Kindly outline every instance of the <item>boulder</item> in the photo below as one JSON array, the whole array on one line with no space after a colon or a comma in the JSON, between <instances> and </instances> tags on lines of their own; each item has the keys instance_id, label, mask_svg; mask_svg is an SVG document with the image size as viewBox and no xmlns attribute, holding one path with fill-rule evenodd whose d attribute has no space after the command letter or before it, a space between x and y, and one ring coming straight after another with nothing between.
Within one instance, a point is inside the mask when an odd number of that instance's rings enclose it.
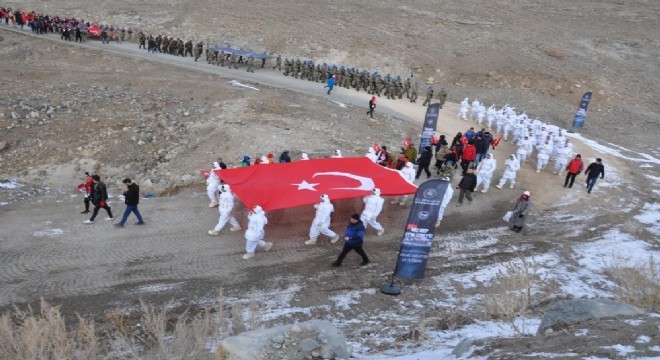
<instances>
[{"instance_id":1,"label":"boulder","mask_svg":"<svg viewBox=\"0 0 660 360\"><path fill-rule=\"evenodd\" d=\"M310 355L314 351L321 355L331 356L328 358L346 359L350 356L345 338L342 332L331 323L324 320L313 320L294 325L287 325L251 331L224 339L219 343L219 352L226 355L227 360L249 360L273 358L272 354L278 354L285 350L272 346L278 344L272 340L280 341L288 333L290 337L294 334L304 337L298 344L296 351L301 351L297 355L303 354ZM305 334L291 331L294 326L305 331L312 332ZM314 339L320 335L327 342L323 344Z\"/></svg>"},{"instance_id":2,"label":"boulder","mask_svg":"<svg viewBox=\"0 0 660 360\"><path fill-rule=\"evenodd\" d=\"M546 329L551 329L556 326L562 326L592 319L611 318L619 316L629 316L642 314L643 311L633 306L608 299L602 299L561 300L549 305L546 311L537 331L537 335L541 335L546 334Z\"/></svg>"}]
</instances>

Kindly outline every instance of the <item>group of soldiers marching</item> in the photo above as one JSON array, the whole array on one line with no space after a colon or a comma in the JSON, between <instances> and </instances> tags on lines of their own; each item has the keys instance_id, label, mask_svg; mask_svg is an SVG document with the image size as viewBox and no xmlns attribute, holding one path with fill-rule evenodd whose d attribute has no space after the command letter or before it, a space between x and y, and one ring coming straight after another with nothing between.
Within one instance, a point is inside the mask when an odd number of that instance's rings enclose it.
<instances>
[{"instance_id":1,"label":"group of soldiers marching","mask_svg":"<svg viewBox=\"0 0 660 360\"><path fill-rule=\"evenodd\" d=\"M279 54L275 60L274 70L283 71L284 75L315 82L326 82L329 77L334 77L336 86L353 89L357 91L366 91L369 95L383 96L389 99L403 99L403 95L412 103L416 103L421 86L419 81L413 81L412 74L404 79L399 76L395 78L390 75L383 76L377 72L372 72L351 67L315 63L313 60L283 59ZM166 53L177 56L193 56L196 62L205 51L207 63L218 66L226 67L237 69L239 64L245 64L248 72L254 72L255 64L255 58L250 55L246 59L242 56L219 49L204 47L204 42L199 42L194 46L192 40L184 43L182 39L158 35L154 39L152 35L147 36L141 32L138 37L139 47L153 52ZM429 86L426 91L426 95L423 106L430 105L435 96L433 87ZM443 87L437 94L437 98L442 108L447 98L447 93ZM265 59L261 59L261 68L265 67Z\"/></svg>"},{"instance_id":2,"label":"group of soldiers marching","mask_svg":"<svg viewBox=\"0 0 660 360\"><path fill-rule=\"evenodd\" d=\"M201 56L204 46L203 42L199 42L195 47L192 40L185 42L179 38L170 37L158 35L155 37L152 35L145 35L142 31L138 35L139 48L147 50L154 53L156 52L185 57L189 55L197 61Z\"/></svg>"}]
</instances>

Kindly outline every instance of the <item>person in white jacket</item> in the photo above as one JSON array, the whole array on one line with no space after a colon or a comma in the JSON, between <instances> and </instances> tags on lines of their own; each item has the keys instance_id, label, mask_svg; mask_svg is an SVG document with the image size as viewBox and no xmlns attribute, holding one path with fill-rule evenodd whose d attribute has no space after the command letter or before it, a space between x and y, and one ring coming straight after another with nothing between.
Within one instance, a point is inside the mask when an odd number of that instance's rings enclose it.
<instances>
[{"instance_id":1,"label":"person in white jacket","mask_svg":"<svg viewBox=\"0 0 660 360\"><path fill-rule=\"evenodd\" d=\"M220 202L219 207L219 219L214 229L209 231L208 233L213 236L218 236L228 221L232 226L229 231L238 231L243 230L237 220L231 213L234 207L235 200L229 184L219 185L220 194L219 198Z\"/></svg>"},{"instance_id":2,"label":"person in white jacket","mask_svg":"<svg viewBox=\"0 0 660 360\"><path fill-rule=\"evenodd\" d=\"M442 179L450 182L448 185L442 201L441 205L439 209L438 217L436 221L435 227L439 227L444 215L444 212L452 197L454 192L453 187L449 178L444 178Z\"/></svg>"},{"instance_id":3,"label":"person in white jacket","mask_svg":"<svg viewBox=\"0 0 660 360\"><path fill-rule=\"evenodd\" d=\"M536 173L540 173L543 168L548 164L551 154L553 150L553 146L550 140L546 139L543 143L537 146L538 155L537 156L537 168Z\"/></svg>"},{"instance_id":4,"label":"person in white jacket","mask_svg":"<svg viewBox=\"0 0 660 360\"><path fill-rule=\"evenodd\" d=\"M467 120L467 115L469 107L468 98L465 98L460 104L460 111L459 109L458 117L463 120Z\"/></svg>"},{"instance_id":5,"label":"person in white jacket","mask_svg":"<svg viewBox=\"0 0 660 360\"><path fill-rule=\"evenodd\" d=\"M381 192L379 188L374 188L371 195L369 195L363 198L363 202L365 203L365 207L361 214L360 219L363 223L366 231L368 225L371 225L377 231L379 236L383 234L384 230L382 226L376 220L378 216L382 210L384 199L380 196Z\"/></svg>"},{"instance_id":6,"label":"person in white jacket","mask_svg":"<svg viewBox=\"0 0 660 360\"><path fill-rule=\"evenodd\" d=\"M572 150L568 145L568 143L564 142L563 146L558 152L555 159L554 168L554 174L561 175L567 165L569 161L572 157Z\"/></svg>"},{"instance_id":7,"label":"person in white jacket","mask_svg":"<svg viewBox=\"0 0 660 360\"><path fill-rule=\"evenodd\" d=\"M329 229L331 219L331 215L334 210L334 207L330 201L329 196L325 194L320 196L321 200L319 203L315 204L316 214L309 231L309 239L304 243L307 245L313 245L317 243L318 236L321 234L325 235L331 238L331 243L335 243L339 240L339 235Z\"/></svg>"},{"instance_id":8,"label":"person in white jacket","mask_svg":"<svg viewBox=\"0 0 660 360\"><path fill-rule=\"evenodd\" d=\"M488 191L493 174L496 169L497 165L496 161L493 157L491 153L487 153L485 159L480 162L477 168L477 183L474 191L481 185L483 185L481 192L485 193Z\"/></svg>"},{"instance_id":9,"label":"person in white jacket","mask_svg":"<svg viewBox=\"0 0 660 360\"><path fill-rule=\"evenodd\" d=\"M477 118L480 105L481 105L479 101L475 98L471 105L471 118L472 120L476 120Z\"/></svg>"},{"instance_id":10,"label":"person in white jacket","mask_svg":"<svg viewBox=\"0 0 660 360\"><path fill-rule=\"evenodd\" d=\"M516 155L521 164L525 163L529 154L529 145L530 141L528 135L526 135L517 143L518 149L517 147Z\"/></svg>"},{"instance_id":11,"label":"person in white jacket","mask_svg":"<svg viewBox=\"0 0 660 360\"><path fill-rule=\"evenodd\" d=\"M372 146L368 148L368 152L365 156L375 163L378 161L378 156Z\"/></svg>"},{"instance_id":12,"label":"person in white jacket","mask_svg":"<svg viewBox=\"0 0 660 360\"><path fill-rule=\"evenodd\" d=\"M405 166L399 171L400 175L410 184L414 184L415 177L416 175L416 171L412 162L406 162ZM394 198L390 202L390 204L395 204L398 202L400 206L405 206L409 195L404 195L399 198Z\"/></svg>"},{"instance_id":13,"label":"person in white jacket","mask_svg":"<svg viewBox=\"0 0 660 360\"><path fill-rule=\"evenodd\" d=\"M207 194L210 201L209 207L213 208L219 205L218 188L220 184L220 180L218 176L214 170L220 170L221 168L218 162L213 162L213 167L206 181L207 185Z\"/></svg>"},{"instance_id":14,"label":"person in white jacket","mask_svg":"<svg viewBox=\"0 0 660 360\"><path fill-rule=\"evenodd\" d=\"M245 234L246 244L246 252L242 258L247 260L254 258L256 249L258 247L260 247L269 252L272 247L272 243L263 241L265 232L264 231L264 227L268 222L263 209L257 204L248 215L248 226Z\"/></svg>"},{"instance_id":15,"label":"person in white jacket","mask_svg":"<svg viewBox=\"0 0 660 360\"><path fill-rule=\"evenodd\" d=\"M488 129L492 129L495 122L496 115L496 111L493 103L488 109L487 112L486 120Z\"/></svg>"},{"instance_id":16,"label":"person in white jacket","mask_svg":"<svg viewBox=\"0 0 660 360\"><path fill-rule=\"evenodd\" d=\"M517 158L512 154L505 162L505 170L502 177L499 182L496 188L501 189L506 183L509 179L511 183L510 188L513 189L517 172L520 168L520 164Z\"/></svg>"}]
</instances>

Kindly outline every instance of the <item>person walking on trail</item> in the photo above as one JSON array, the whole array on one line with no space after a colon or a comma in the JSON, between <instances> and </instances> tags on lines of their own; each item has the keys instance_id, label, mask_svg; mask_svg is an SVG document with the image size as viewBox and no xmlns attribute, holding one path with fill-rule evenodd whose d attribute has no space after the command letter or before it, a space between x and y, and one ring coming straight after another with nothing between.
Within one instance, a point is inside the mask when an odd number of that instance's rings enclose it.
<instances>
[{"instance_id":1,"label":"person walking on trail","mask_svg":"<svg viewBox=\"0 0 660 360\"><path fill-rule=\"evenodd\" d=\"M366 230L364 224L360 219L361 215L356 213L351 216L350 221L344 234L345 243L341 252L337 258L331 265L334 267L339 267L347 254L352 250L358 253L362 258L361 267L369 264L369 259L362 247L363 243L363 238Z\"/></svg>"},{"instance_id":2,"label":"person walking on trail","mask_svg":"<svg viewBox=\"0 0 660 360\"><path fill-rule=\"evenodd\" d=\"M513 153L511 154L504 164L505 168L504 172L499 182L495 187L501 190L508 180L511 182L510 187L512 189L514 188L517 171L521 168L519 162Z\"/></svg>"},{"instance_id":3,"label":"person walking on trail","mask_svg":"<svg viewBox=\"0 0 660 360\"><path fill-rule=\"evenodd\" d=\"M409 161L407 161L402 169L398 170L401 175L409 184L414 185L415 176L416 174L413 163ZM403 195L399 198L395 197L390 201L390 204L395 204L398 202L400 206L405 206L408 199L410 195Z\"/></svg>"},{"instance_id":4,"label":"person walking on trail","mask_svg":"<svg viewBox=\"0 0 660 360\"><path fill-rule=\"evenodd\" d=\"M248 260L255 257L255 252L257 247L262 247L267 253L271 249L273 244L270 242L265 242L263 239L265 234L264 227L268 222L263 209L257 204L248 215L248 227L245 234L246 244L246 252L243 256L243 259Z\"/></svg>"},{"instance_id":5,"label":"person walking on trail","mask_svg":"<svg viewBox=\"0 0 660 360\"><path fill-rule=\"evenodd\" d=\"M512 211L512 215L510 221L512 224L511 230L517 232L517 233L521 232L526 223L528 215L530 214L533 209L533 204L530 198L530 192L525 190L517 201Z\"/></svg>"},{"instance_id":6,"label":"person walking on trail","mask_svg":"<svg viewBox=\"0 0 660 360\"><path fill-rule=\"evenodd\" d=\"M334 88L335 82L334 76L330 75L327 80L327 85L323 87L326 88L328 88L327 94L330 95L333 88Z\"/></svg>"},{"instance_id":7,"label":"person walking on trail","mask_svg":"<svg viewBox=\"0 0 660 360\"><path fill-rule=\"evenodd\" d=\"M480 162L477 168L477 182L476 187L483 186L481 192L485 194L488 190L491 182L492 176L497 166L496 160L492 156L489 152L484 160Z\"/></svg>"},{"instance_id":8,"label":"person walking on trail","mask_svg":"<svg viewBox=\"0 0 660 360\"><path fill-rule=\"evenodd\" d=\"M99 175L92 175L94 186L92 193L92 201L95 205L92 216L89 220L84 221L85 224L93 224L95 219L98 214L100 208L106 209L108 216L105 220L109 221L114 220L110 207L107 203L108 196L106 187L105 183L101 181Z\"/></svg>"},{"instance_id":9,"label":"person walking on trail","mask_svg":"<svg viewBox=\"0 0 660 360\"><path fill-rule=\"evenodd\" d=\"M585 174L587 177L586 182L587 192L590 194L595 184L599 175L603 179L605 173L601 158L597 158L595 162L590 164L586 169Z\"/></svg>"},{"instance_id":10,"label":"person walking on trail","mask_svg":"<svg viewBox=\"0 0 660 360\"><path fill-rule=\"evenodd\" d=\"M474 168L470 167L459 183L457 187L460 191L457 206L462 205L464 196L470 202L473 200L471 195L475 188L477 184L477 177L474 173Z\"/></svg>"},{"instance_id":11,"label":"person walking on trail","mask_svg":"<svg viewBox=\"0 0 660 360\"><path fill-rule=\"evenodd\" d=\"M220 199L219 208L219 220L214 229L207 232L212 236L218 236L220 232L228 222L232 225L229 231L240 231L242 229L236 218L231 214L234 207L235 200L229 184L223 184L218 187L220 191L219 201Z\"/></svg>"},{"instance_id":12,"label":"person walking on trail","mask_svg":"<svg viewBox=\"0 0 660 360\"><path fill-rule=\"evenodd\" d=\"M564 187L572 188L576 177L578 175L582 172L583 168L583 163L581 159L581 155L577 154L575 158L570 161L566 168L567 174L565 180Z\"/></svg>"},{"instance_id":13,"label":"person walking on trail","mask_svg":"<svg viewBox=\"0 0 660 360\"><path fill-rule=\"evenodd\" d=\"M121 220L119 223L115 224L116 227L124 227L127 220L131 213L134 213L138 221L135 225L143 225L145 224L140 213L138 209L139 197L139 186L132 182L130 178L127 178L122 181L127 187L127 191L123 193L125 200L126 208Z\"/></svg>"},{"instance_id":14,"label":"person walking on trail","mask_svg":"<svg viewBox=\"0 0 660 360\"><path fill-rule=\"evenodd\" d=\"M379 188L374 188L371 195L365 196L363 200L365 207L361 214L360 219L364 224L365 232L368 225L371 225L377 232L378 236L381 236L384 232L384 228L376 220L382 209L384 203L384 199L380 196L381 192Z\"/></svg>"},{"instance_id":15,"label":"person walking on trail","mask_svg":"<svg viewBox=\"0 0 660 360\"><path fill-rule=\"evenodd\" d=\"M85 176L83 182L77 185L77 188L85 193L84 198L84 202L85 210L80 213L85 214L89 213L90 202L92 201L92 193L94 185L93 182L92 177L89 172L85 172Z\"/></svg>"},{"instance_id":16,"label":"person walking on trail","mask_svg":"<svg viewBox=\"0 0 660 360\"><path fill-rule=\"evenodd\" d=\"M416 174L415 179L419 179L421 173L423 169L427 175L427 179L431 179L431 173L429 169L433 156L433 154L430 146L426 146L420 157L418 161L418 168Z\"/></svg>"},{"instance_id":17,"label":"person walking on trail","mask_svg":"<svg viewBox=\"0 0 660 360\"><path fill-rule=\"evenodd\" d=\"M218 187L220 184L220 179L214 170L220 170L221 168L218 162L213 162L212 166L212 170L211 170L207 179L207 195L209 199L210 203L209 202L209 207L215 207L219 205L218 196Z\"/></svg>"},{"instance_id":18,"label":"person walking on trail","mask_svg":"<svg viewBox=\"0 0 660 360\"><path fill-rule=\"evenodd\" d=\"M373 113L376 107L376 97L374 96L373 95L371 99L369 102L369 111L366 113L371 116L369 117L373 119Z\"/></svg>"},{"instance_id":19,"label":"person walking on trail","mask_svg":"<svg viewBox=\"0 0 660 360\"><path fill-rule=\"evenodd\" d=\"M316 214L309 231L309 240L305 241L305 245L313 245L317 243L318 236L321 234L325 235L331 238L331 243L335 243L339 240L339 235L329 229L331 219L331 215L334 210L334 206L332 204L328 195L324 194L320 196L321 200L319 203L315 204Z\"/></svg>"}]
</instances>

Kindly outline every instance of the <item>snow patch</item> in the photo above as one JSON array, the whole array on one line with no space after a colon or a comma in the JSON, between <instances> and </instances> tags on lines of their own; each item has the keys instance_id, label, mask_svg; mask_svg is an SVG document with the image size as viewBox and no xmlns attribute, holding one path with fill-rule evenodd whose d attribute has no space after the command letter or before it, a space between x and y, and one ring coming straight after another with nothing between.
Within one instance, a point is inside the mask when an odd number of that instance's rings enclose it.
<instances>
[{"instance_id":1,"label":"snow patch","mask_svg":"<svg viewBox=\"0 0 660 360\"><path fill-rule=\"evenodd\" d=\"M65 232L61 229L58 228L54 229L49 229L37 231L33 232L33 236L38 237L53 237L62 235Z\"/></svg>"},{"instance_id":2,"label":"snow patch","mask_svg":"<svg viewBox=\"0 0 660 360\"><path fill-rule=\"evenodd\" d=\"M640 335L635 341L635 342L640 344L649 343L651 339L649 336L644 335Z\"/></svg>"},{"instance_id":3,"label":"snow patch","mask_svg":"<svg viewBox=\"0 0 660 360\"><path fill-rule=\"evenodd\" d=\"M640 319L627 319L622 321L632 326L637 326L645 322L644 320Z\"/></svg>"},{"instance_id":4,"label":"snow patch","mask_svg":"<svg viewBox=\"0 0 660 360\"><path fill-rule=\"evenodd\" d=\"M180 287L184 283L182 282L178 283L170 284L159 283L161 284L154 284L141 286L134 292L139 293L155 293L169 291Z\"/></svg>"},{"instance_id":5,"label":"snow patch","mask_svg":"<svg viewBox=\"0 0 660 360\"><path fill-rule=\"evenodd\" d=\"M650 226L645 228L649 232L657 236L660 236L660 203L645 203L640 214L634 217L637 221Z\"/></svg>"},{"instance_id":6,"label":"snow patch","mask_svg":"<svg viewBox=\"0 0 660 360\"><path fill-rule=\"evenodd\" d=\"M335 306L340 308L344 310L349 310L351 305L359 303L359 299L361 298L362 294L367 294L372 295L376 293L376 289L368 289L364 290L355 290L340 294L331 296L328 298L334 302L335 302Z\"/></svg>"},{"instance_id":7,"label":"snow patch","mask_svg":"<svg viewBox=\"0 0 660 360\"><path fill-rule=\"evenodd\" d=\"M627 354L632 353L636 351L634 347L629 345L625 345L617 344L616 345L608 346L602 346L602 348L609 349L613 349L617 351L620 356L626 356Z\"/></svg>"},{"instance_id":8,"label":"snow patch","mask_svg":"<svg viewBox=\"0 0 660 360\"><path fill-rule=\"evenodd\" d=\"M340 107L343 108L347 108L347 105L338 101L331 101L336 104Z\"/></svg>"},{"instance_id":9,"label":"snow patch","mask_svg":"<svg viewBox=\"0 0 660 360\"><path fill-rule=\"evenodd\" d=\"M0 182L0 189L14 189L23 185L19 184L16 179L7 179Z\"/></svg>"},{"instance_id":10,"label":"snow patch","mask_svg":"<svg viewBox=\"0 0 660 360\"><path fill-rule=\"evenodd\" d=\"M261 91L258 88L248 85L242 83L236 80L232 80L228 82L231 86L237 87L241 87L257 91Z\"/></svg>"},{"instance_id":11,"label":"snow patch","mask_svg":"<svg viewBox=\"0 0 660 360\"><path fill-rule=\"evenodd\" d=\"M650 257L656 261L660 261L660 252L651 249L651 245L642 240L636 238L628 234L622 233L617 229L611 229L604 234L601 239L590 243L578 246L574 248L575 257L578 261L580 267L595 272L600 272L611 265L632 266L648 262Z\"/></svg>"},{"instance_id":12,"label":"snow patch","mask_svg":"<svg viewBox=\"0 0 660 360\"><path fill-rule=\"evenodd\" d=\"M606 145L603 145L593 140L585 138L585 137L577 133L566 133L566 136L569 137L580 140L582 142L586 145L599 152L604 153L618 157L627 160L639 162L645 162L657 164L660 164L660 159L656 158L651 155L639 152L634 152L619 146L614 147ZM636 157L632 157L624 155L623 152L635 153L643 158Z\"/></svg>"}]
</instances>

